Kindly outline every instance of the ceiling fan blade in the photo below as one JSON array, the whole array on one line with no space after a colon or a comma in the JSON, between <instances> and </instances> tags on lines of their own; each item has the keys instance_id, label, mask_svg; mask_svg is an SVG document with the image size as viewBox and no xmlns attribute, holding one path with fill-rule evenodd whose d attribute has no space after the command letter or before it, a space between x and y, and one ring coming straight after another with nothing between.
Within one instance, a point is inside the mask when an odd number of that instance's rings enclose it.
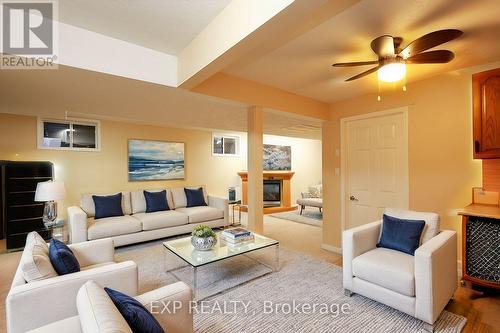
<instances>
[{"instance_id":1,"label":"ceiling fan blade","mask_svg":"<svg viewBox=\"0 0 500 333\"><path fill-rule=\"evenodd\" d=\"M392 56L395 54L394 41L393 37L388 35L384 35L374 39L370 44L372 49L379 57L379 58L383 58L388 56Z\"/></svg>"},{"instance_id":2,"label":"ceiling fan blade","mask_svg":"<svg viewBox=\"0 0 500 333\"><path fill-rule=\"evenodd\" d=\"M430 51L417 54L407 59L406 58L406 63L411 64L421 64L442 63L446 63L450 61L454 58L454 53L448 50L438 50L434 51Z\"/></svg>"},{"instance_id":3,"label":"ceiling fan blade","mask_svg":"<svg viewBox=\"0 0 500 333\"><path fill-rule=\"evenodd\" d=\"M355 80L370 74L377 71L381 66L379 65L357 75L347 79L346 82Z\"/></svg>"},{"instance_id":4,"label":"ceiling fan blade","mask_svg":"<svg viewBox=\"0 0 500 333\"><path fill-rule=\"evenodd\" d=\"M447 29L443 30L435 31L434 32L427 34L417 39L412 42L401 51L400 54L404 59L406 59L426 50L430 49L439 45L445 43L461 36L463 33L462 31L454 29Z\"/></svg>"},{"instance_id":5,"label":"ceiling fan blade","mask_svg":"<svg viewBox=\"0 0 500 333\"><path fill-rule=\"evenodd\" d=\"M374 61L355 62L340 63L336 63L331 66L335 67L349 67L358 66L371 65L378 64L378 61L376 60Z\"/></svg>"},{"instance_id":6,"label":"ceiling fan blade","mask_svg":"<svg viewBox=\"0 0 500 333\"><path fill-rule=\"evenodd\" d=\"M393 37L394 43L394 45L395 53L399 53L401 51L400 47L403 41L403 38L401 37Z\"/></svg>"}]
</instances>

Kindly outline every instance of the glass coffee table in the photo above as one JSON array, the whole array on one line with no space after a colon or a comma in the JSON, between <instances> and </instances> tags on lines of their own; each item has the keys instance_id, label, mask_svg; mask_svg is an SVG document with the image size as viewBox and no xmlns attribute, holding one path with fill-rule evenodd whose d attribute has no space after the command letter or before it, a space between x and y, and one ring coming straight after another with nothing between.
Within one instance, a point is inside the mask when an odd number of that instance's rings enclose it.
<instances>
[{"instance_id":1,"label":"glass coffee table","mask_svg":"<svg viewBox=\"0 0 500 333\"><path fill-rule=\"evenodd\" d=\"M165 266L165 273L170 273L177 279L190 284L193 290L195 300L201 300L255 279L262 276L279 270L279 241L254 233L254 240L235 245L228 245L225 241L220 239L218 231L217 236L218 242L212 250L206 251L195 250L191 243L191 236L164 242L163 245L167 256L175 255L182 264L174 268ZM166 262L172 258L164 258Z\"/></svg>"}]
</instances>

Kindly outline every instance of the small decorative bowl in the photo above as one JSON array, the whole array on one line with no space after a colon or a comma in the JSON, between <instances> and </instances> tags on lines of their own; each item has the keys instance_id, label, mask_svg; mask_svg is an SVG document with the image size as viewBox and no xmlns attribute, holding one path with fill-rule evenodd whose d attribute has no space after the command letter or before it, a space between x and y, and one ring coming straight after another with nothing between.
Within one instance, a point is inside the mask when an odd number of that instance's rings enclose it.
<instances>
[{"instance_id":1,"label":"small decorative bowl","mask_svg":"<svg viewBox=\"0 0 500 333\"><path fill-rule=\"evenodd\" d=\"M196 250L204 251L208 251L212 249L216 244L217 242L217 238L213 236L207 237L202 237L192 236L191 239L191 243Z\"/></svg>"}]
</instances>

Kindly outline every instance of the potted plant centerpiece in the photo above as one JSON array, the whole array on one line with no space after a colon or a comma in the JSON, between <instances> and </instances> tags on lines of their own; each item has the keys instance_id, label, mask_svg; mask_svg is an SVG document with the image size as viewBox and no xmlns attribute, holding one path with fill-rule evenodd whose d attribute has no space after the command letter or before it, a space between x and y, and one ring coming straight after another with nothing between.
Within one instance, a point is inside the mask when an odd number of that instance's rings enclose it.
<instances>
[{"instance_id":1,"label":"potted plant centerpiece","mask_svg":"<svg viewBox=\"0 0 500 333\"><path fill-rule=\"evenodd\" d=\"M192 232L191 242L196 250L207 251L212 249L216 245L217 241L216 233L209 227L204 225L201 225L194 228Z\"/></svg>"}]
</instances>

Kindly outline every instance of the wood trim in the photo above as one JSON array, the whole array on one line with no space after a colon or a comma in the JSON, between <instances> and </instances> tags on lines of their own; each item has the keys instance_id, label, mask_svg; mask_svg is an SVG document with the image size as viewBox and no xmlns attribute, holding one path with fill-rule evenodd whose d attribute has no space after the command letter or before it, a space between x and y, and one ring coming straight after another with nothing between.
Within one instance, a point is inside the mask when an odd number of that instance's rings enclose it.
<instances>
[{"instance_id":1,"label":"wood trim","mask_svg":"<svg viewBox=\"0 0 500 333\"><path fill-rule=\"evenodd\" d=\"M282 180L281 202L281 206L277 207L264 207L264 214L296 210L298 205L292 205L291 198L291 178L294 176L295 172L291 171L263 171L263 180ZM247 206L248 202L248 172L244 171L238 173L242 181L242 204ZM242 211L246 211L244 207L242 207Z\"/></svg>"},{"instance_id":2,"label":"wood trim","mask_svg":"<svg viewBox=\"0 0 500 333\"><path fill-rule=\"evenodd\" d=\"M483 183L483 189L489 191L500 192L500 159L488 159L482 161Z\"/></svg>"},{"instance_id":3,"label":"wood trim","mask_svg":"<svg viewBox=\"0 0 500 333\"><path fill-rule=\"evenodd\" d=\"M263 171L263 175L264 179L277 179L277 180L281 179L286 180L290 180L293 176L296 173L292 171ZM248 172L244 171L240 172L238 172L238 174L244 182L248 180Z\"/></svg>"}]
</instances>

